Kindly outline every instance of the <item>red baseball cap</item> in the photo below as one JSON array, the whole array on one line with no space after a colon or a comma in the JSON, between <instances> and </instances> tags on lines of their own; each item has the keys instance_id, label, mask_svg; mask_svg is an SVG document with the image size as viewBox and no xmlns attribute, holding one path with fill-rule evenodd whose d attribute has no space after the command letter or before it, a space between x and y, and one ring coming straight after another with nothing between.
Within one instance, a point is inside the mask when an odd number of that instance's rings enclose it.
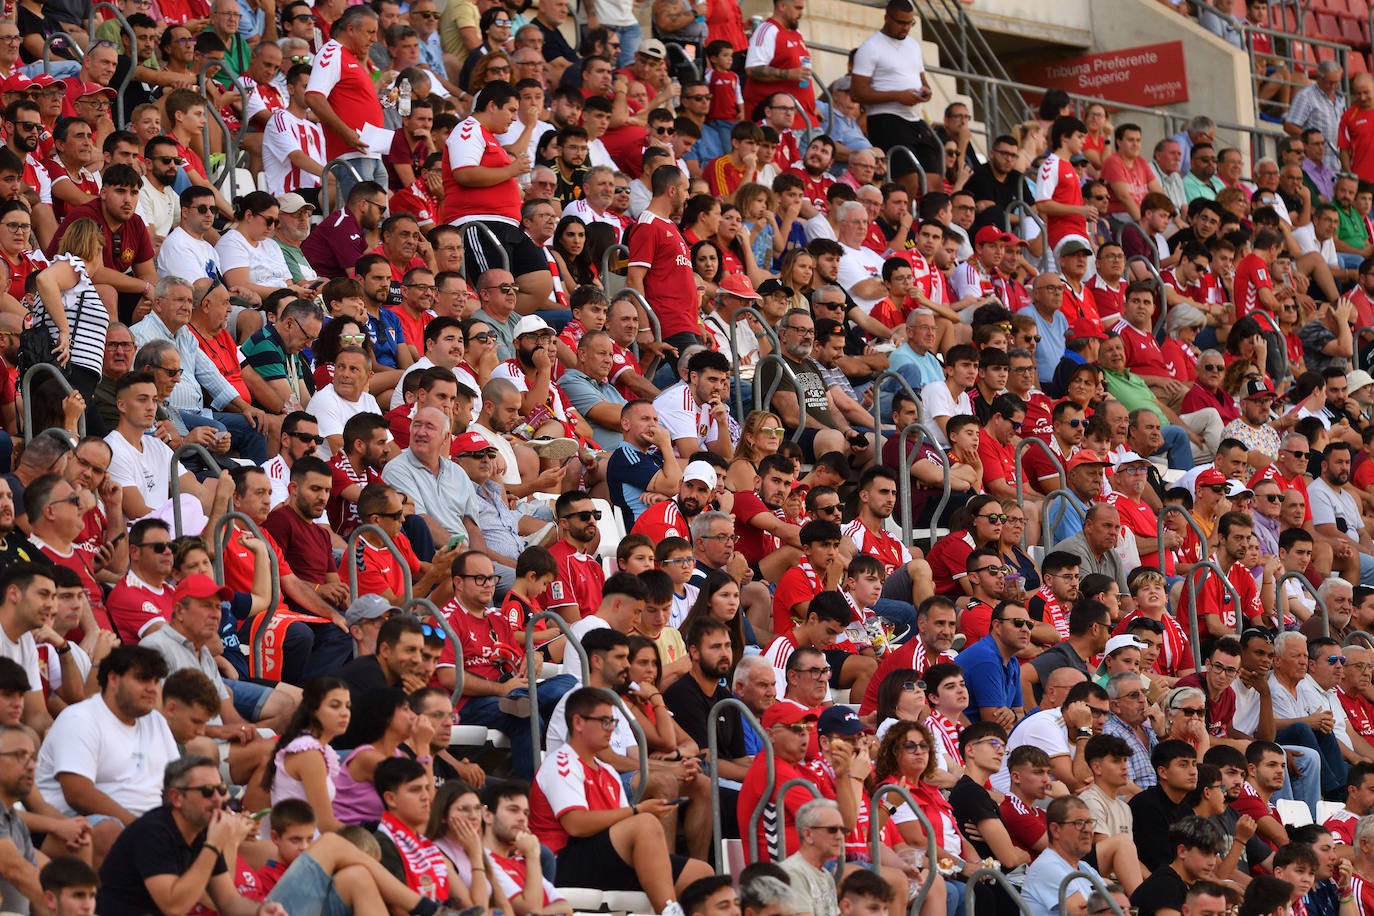
<instances>
[{"instance_id":1,"label":"red baseball cap","mask_svg":"<svg viewBox=\"0 0 1374 916\"><path fill-rule=\"evenodd\" d=\"M1107 340L1107 335L1099 321L1085 315L1077 318L1070 322L1066 335L1066 339L1071 340L1081 338L1088 338L1100 340Z\"/></svg>"},{"instance_id":2,"label":"red baseball cap","mask_svg":"<svg viewBox=\"0 0 1374 916\"><path fill-rule=\"evenodd\" d=\"M451 451L452 455L460 455L493 449L496 447L483 435L476 432L465 432L455 438Z\"/></svg>"},{"instance_id":3,"label":"red baseball cap","mask_svg":"<svg viewBox=\"0 0 1374 916\"><path fill-rule=\"evenodd\" d=\"M61 81L49 74L45 73L38 73L32 80L33 88L44 89L58 85Z\"/></svg>"},{"instance_id":4,"label":"red baseball cap","mask_svg":"<svg viewBox=\"0 0 1374 916\"><path fill-rule=\"evenodd\" d=\"M16 72L0 83L0 92L25 92L36 87L35 81L20 72Z\"/></svg>"},{"instance_id":5,"label":"red baseball cap","mask_svg":"<svg viewBox=\"0 0 1374 916\"><path fill-rule=\"evenodd\" d=\"M187 598L203 599L214 598L223 601L232 600L233 593L229 588L216 584L213 579L203 574L193 574L181 580L176 587L173 594L173 602L179 602Z\"/></svg>"},{"instance_id":6,"label":"red baseball cap","mask_svg":"<svg viewBox=\"0 0 1374 916\"><path fill-rule=\"evenodd\" d=\"M1225 475L1220 471L1214 468L1208 468L1200 473L1195 480L1195 488L1200 487L1226 485L1227 479Z\"/></svg>"},{"instance_id":7,"label":"red baseball cap","mask_svg":"<svg viewBox=\"0 0 1374 916\"><path fill-rule=\"evenodd\" d=\"M742 298L758 300L762 299L745 274L729 274L719 282L718 287L720 291Z\"/></svg>"},{"instance_id":8,"label":"red baseball cap","mask_svg":"<svg viewBox=\"0 0 1374 916\"><path fill-rule=\"evenodd\" d=\"M1097 465L1106 466L1111 464L1110 460L1104 457L1100 456L1094 451L1086 449L1081 449L1072 456L1067 465L1066 470L1071 471L1076 468L1085 465Z\"/></svg>"},{"instance_id":9,"label":"red baseball cap","mask_svg":"<svg viewBox=\"0 0 1374 916\"><path fill-rule=\"evenodd\" d=\"M814 709L800 706L793 702L781 699L777 699L764 713L761 724L766 728L771 728L776 725L791 725L807 721L818 721L818 715Z\"/></svg>"},{"instance_id":10,"label":"red baseball cap","mask_svg":"<svg viewBox=\"0 0 1374 916\"><path fill-rule=\"evenodd\" d=\"M96 95L103 95L108 99L113 100L116 96L116 91L109 87L92 82L79 82L75 84L79 87L73 96L73 100L85 98Z\"/></svg>"},{"instance_id":11,"label":"red baseball cap","mask_svg":"<svg viewBox=\"0 0 1374 916\"><path fill-rule=\"evenodd\" d=\"M975 245L979 246L989 243L998 243L1014 245L1023 243L1018 237L1010 233L1001 230L994 226L985 226L976 233L974 240Z\"/></svg>"}]
</instances>

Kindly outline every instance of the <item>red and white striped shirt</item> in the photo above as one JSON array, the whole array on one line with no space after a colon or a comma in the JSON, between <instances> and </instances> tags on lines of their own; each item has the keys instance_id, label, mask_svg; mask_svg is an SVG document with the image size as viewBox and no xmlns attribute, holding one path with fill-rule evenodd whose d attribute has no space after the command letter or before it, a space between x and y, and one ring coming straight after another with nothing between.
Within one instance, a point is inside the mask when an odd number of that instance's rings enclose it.
<instances>
[{"instance_id":1,"label":"red and white striped shirt","mask_svg":"<svg viewBox=\"0 0 1374 916\"><path fill-rule=\"evenodd\" d=\"M958 723L946 716L938 710L932 710L925 724L942 750L944 759L963 767L963 759L959 749L959 736L961 729Z\"/></svg>"},{"instance_id":2,"label":"red and white striped shirt","mask_svg":"<svg viewBox=\"0 0 1374 916\"><path fill-rule=\"evenodd\" d=\"M1374 883L1360 873L1356 872L1351 875L1351 893L1355 899L1358 916L1374 916Z\"/></svg>"},{"instance_id":3,"label":"red and white striped shirt","mask_svg":"<svg viewBox=\"0 0 1374 916\"><path fill-rule=\"evenodd\" d=\"M910 552L900 541L881 528L876 531L870 530L860 519L856 518L843 528L842 534L853 542L860 553L873 557L883 564L886 575L890 575L900 566L906 566L912 559Z\"/></svg>"},{"instance_id":4,"label":"red and white striped shirt","mask_svg":"<svg viewBox=\"0 0 1374 916\"><path fill-rule=\"evenodd\" d=\"M1177 676L1183 670L1190 670L1193 666L1190 641L1181 624L1170 614L1164 613L1159 621L1164 626L1163 643L1154 668L1158 673L1168 676ZM1119 622L1114 632L1118 635L1126 633L1131 620L1143 616L1138 610L1130 613Z\"/></svg>"},{"instance_id":5,"label":"red and white striped shirt","mask_svg":"<svg viewBox=\"0 0 1374 916\"><path fill-rule=\"evenodd\" d=\"M325 137L321 127L280 107L273 112L263 130L263 169L269 192L276 195L299 190L319 187L320 178L290 162L290 152L301 151L315 161L325 162Z\"/></svg>"}]
</instances>

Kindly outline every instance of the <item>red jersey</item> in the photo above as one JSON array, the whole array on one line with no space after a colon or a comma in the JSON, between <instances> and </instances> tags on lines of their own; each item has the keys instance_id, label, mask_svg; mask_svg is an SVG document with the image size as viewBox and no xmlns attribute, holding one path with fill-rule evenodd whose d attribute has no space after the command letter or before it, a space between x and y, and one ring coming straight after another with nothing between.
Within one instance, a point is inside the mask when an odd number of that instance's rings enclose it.
<instances>
[{"instance_id":1,"label":"red jersey","mask_svg":"<svg viewBox=\"0 0 1374 916\"><path fill-rule=\"evenodd\" d=\"M399 597L403 596L405 591L405 569L409 570L412 581L419 577L421 571L420 562L415 555L407 537L399 532L392 541L405 560L403 567L386 547L374 547L366 541L366 535L359 538L355 548L357 560L357 581L359 594L380 594L387 592ZM347 581L349 559L345 556L341 561L338 570L340 577Z\"/></svg>"},{"instance_id":2,"label":"red jersey","mask_svg":"<svg viewBox=\"0 0 1374 916\"><path fill-rule=\"evenodd\" d=\"M643 267L646 271L643 282L645 297L652 304L660 322L662 336L665 340L682 333L693 333L705 339L707 333L702 321L690 251L677 226L670 221L646 209L629 231L630 267Z\"/></svg>"},{"instance_id":3,"label":"red jersey","mask_svg":"<svg viewBox=\"0 0 1374 916\"><path fill-rule=\"evenodd\" d=\"M954 531L936 542L928 552L926 558L932 569L936 593L952 597L958 597L964 594L960 581L967 576L965 569L966 561L975 546L970 533L966 531Z\"/></svg>"},{"instance_id":4,"label":"red jersey","mask_svg":"<svg viewBox=\"0 0 1374 916\"><path fill-rule=\"evenodd\" d=\"M1030 600L1031 605L1034 609L1039 610L1039 621L1053 625L1061 640L1069 638L1068 613L1055 596L1050 586L1046 584L1036 591ZM1037 617L1033 609L1030 616Z\"/></svg>"},{"instance_id":5,"label":"red jersey","mask_svg":"<svg viewBox=\"0 0 1374 916\"><path fill-rule=\"evenodd\" d=\"M1177 676L1182 671L1191 669L1193 665L1190 640L1179 621L1171 614L1165 612L1159 622L1164 626L1163 643L1154 670L1166 676ZM1115 627L1114 635L1124 635L1131 620L1144 615L1137 610L1123 617Z\"/></svg>"},{"instance_id":6,"label":"red jersey","mask_svg":"<svg viewBox=\"0 0 1374 916\"><path fill-rule=\"evenodd\" d=\"M805 60L810 61L812 57L800 32L784 28L774 17L769 17L755 29L750 39L745 66L765 65L781 70L799 69ZM794 118L794 129L804 129L816 123L816 103L813 83L802 86L799 81L777 80L763 80L751 78L747 80L744 89L744 111L751 112L772 93L786 92L796 100L799 110Z\"/></svg>"},{"instance_id":7,"label":"red jersey","mask_svg":"<svg viewBox=\"0 0 1374 916\"><path fill-rule=\"evenodd\" d=\"M801 162L794 162L787 170L787 174L791 174L803 181L803 196L822 212L827 212L826 192L836 182L826 171L817 176L813 176L806 170Z\"/></svg>"},{"instance_id":8,"label":"red jersey","mask_svg":"<svg viewBox=\"0 0 1374 916\"><path fill-rule=\"evenodd\" d=\"M106 606L110 621L121 641L130 645L137 643L153 623L169 621L174 605L172 588L165 585L157 591L137 577L132 571L112 589Z\"/></svg>"},{"instance_id":9,"label":"red jersey","mask_svg":"<svg viewBox=\"0 0 1374 916\"><path fill-rule=\"evenodd\" d=\"M1359 108L1351 105L1342 116L1339 123L1337 139L1338 149L1348 151L1350 155L1351 169L1362 181L1374 181L1374 110Z\"/></svg>"},{"instance_id":10,"label":"red jersey","mask_svg":"<svg viewBox=\"0 0 1374 916\"><path fill-rule=\"evenodd\" d=\"M742 554L750 565L756 565L766 556L781 548L781 541L774 535L750 523L752 519L762 514L778 517L778 513L765 505L755 491L739 491L735 496L733 511L736 533L739 538L734 549Z\"/></svg>"},{"instance_id":11,"label":"red jersey","mask_svg":"<svg viewBox=\"0 0 1374 916\"><path fill-rule=\"evenodd\" d=\"M255 559L253 553L239 543L243 530L234 525L224 547L224 585L234 592L251 593L253 589L253 574ZM271 534L264 531L261 535L275 556L279 571L282 576L293 575L293 570L287 562L281 549ZM284 598L279 601L278 612L289 612Z\"/></svg>"},{"instance_id":12,"label":"red jersey","mask_svg":"<svg viewBox=\"0 0 1374 916\"><path fill-rule=\"evenodd\" d=\"M1260 308L1259 291L1263 289L1273 290L1273 281L1268 266L1260 256L1252 253L1241 259L1236 265L1233 283L1233 293L1237 321Z\"/></svg>"},{"instance_id":13,"label":"red jersey","mask_svg":"<svg viewBox=\"0 0 1374 916\"><path fill-rule=\"evenodd\" d=\"M757 839L759 861L771 861L777 842L779 825L785 836L786 849L795 851L798 847L794 816L800 807L813 799L812 793L801 785L793 785L787 792L779 807L776 795L765 804L763 816L759 820ZM741 823L747 828L755 809L764 795L768 769L766 755L758 754L751 763L738 795L737 808ZM795 779L803 779L812 773L776 758L774 785L779 787Z\"/></svg>"},{"instance_id":14,"label":"red jersey","mask_svg":"<svg viewBox=\"0 0 1374 916\"><path fill-rule=\"evenodd\" d=\"M1043 161L1037 177L1035 201L1051 201L1071 207L1083 207L1082 190L1078 174L1069 161L1051 153ZM1086 219L1083 215L1049 216L1046 231L1052 249L1066 236L1077 235L1088 238Z\"/></svg>"},{"instance_id":15,"label":"red jersey","mask_svg":"<svg viewBox=\"0 0 1374 916\"><path fill-rule=\"evenodd\" d=\"M42 252L37 250L24 250L13 261L0 250L0 261L4 262L8 270L9 276L8 292L17 301L23 302L25 294L25 287L28 276L32 273L48 266L49 262Z\"/></svg>"},{"instance_id":16,"label":"red jersey","mask_svg":"<svg viewBox=\"0 0 1374 916\"><path fill-rule=\"evenodd\" d=\"M787 636L801 620L795 609L797 605L809 602L825 588L819 576L806 559L802 557L796 565L786 570L778 583L773 599L773 628L776 636Z\"/></svg>"},{"instance_id":17,"label":"red jersey","mask_svg":"<svg viewBox=\"0 0 1374 916\"><path fill-rule=\"evenodd\" d=\"M1046 810L1034 804L1028 804L1014 794L1008 793L999 806L999 812L1013 842L1017 847L1030 851L1047 830Z\"/></svg>"},{"instance_id":18,"label":"red jersey","mask_svg":"<svg viewBox=\"0 0 1374 916\"><path fill-rule=\"evenodd\" d=\"M1343 807L1324 821L1322 826L1329 831L1338 845L1354 846L1354 833L1360 817Z\"/></svg>"},{"instance_id":19,"label":"red jersey","mask_svg":"<svg viewBox=\"0 0 1374 916\"><path fill-rule=\"evenodd\" d=\"M605 576L604 569L597 557L577 552L566 540L561 539L549 548L559 567L559 581L568 589L566 593L579 608L584 616L590 616L595 614L601 602ZM543 594L553 600L552 584Z\"/></svg>"},{"instance_id":20,"label":"red jersey","mask_svg":"<svg viewBox=\"0 0 1374 916\"><path fill-rule=\"evenodd\" d=\"M347 127L360 135L367 123L379 128L383 125L383 114L376 86L372 78L372 63L368 57L359 59L352 52L337 41L329 40L316 55L306 94L318 94L326 97L334 111ZM327 156L331 160L345 154L358 152L337 133L328 126L324 126Z\"/></svg>"},{"instance_id":21,"label":"red jersey","mask_svg":"<svg viewBox=\"0 0 1374 916\"><path fill-rule=\"evenodd\" d=\"M858 552L873 557L883 564L885 575L890 575L899 567L904 567L911 562L911 554L904 545L885 530L873 531L856 518L843 528L842 533L856 545Z\"/></svg>"},{"instance_id":22,"label":"red jersey","mask_svg":"<svg viewBox=\"0 0 1374 916\"><path fill-rule=\"evenodd\" d=\"M1257 822L1266 816L1271 817L1279 824L1283 823L1281 815L1271 801L1266 801L1260 797L1248 780L1241 785L1241 794L1235 801L1231 802L1231 807L1241 815L1249 815ZM1256 837L1264 842L1272 849L1277 851L1277 845L1271 842L1261 833L1256 833Z\"/></svg>"},{"instance_id":23,"label":"red jersey","mask_svg":"<svg viewBox=\"0 0 1374 916\"><path fill-rule=\"evenodd\" d=\"M1130 530L1138 537L1157 538L1158 532L1158 518L1151 507L1143 501L1133 500L1118 491L1112 491L1103 501L1118 509L1122 525ZM1140 557L1142 564L1152 566L1163 571L1166 576L1174 575L1172 552L1165 551L1164 565L1160 565L1158 553Z\"/></svg>"},{"instance_id":24,"label":"red jersey","mask_svg":"<svg viewBox=\"0 0 1374 916\"><path fill-rule=\"evenodd\" d=\"M86 545L74 542L71 550L64 555L36 536L31 535L30 540L52 563L70 569L76 573L81 581L95 616L99 619L106 616L106 608L103 591L95 578L94 562L96 552Z\"/></svg>"},{"instance_id":25,"label":"red jersey","mask_svg":"<svg viewBox=\"0 0 1374 916\"><path fill-rule=\"evenodd\" d=\"M1225 628L1233 632L1237 629L1236 609L1231 595L1212 574L1204 575L1199 591L1197 608L1200 630L1203 626L1202 618L1206 616L1218 616ZM1253 576L1243 564L1236 562L1227 573L1227 578L1239 594L1242 611L1247 620L1263 618L1264 612Z\"/></svg>"},{"instance_id":26,"label":"red jersey","mask_svg":"<svg viewBox=\"0 0 1374 916\"><path fill-rule=\"evenodd\" d=\"M516 639L507 619L500 611L489 608L481 615L473 615L454 598L441 609L462 647L464 672L489 681L501 681L523 657L523 647ZM456 661L453 646L446 640L436 667L455 667ZM467 698L462 698L455 709L461 709Z\"/></svg>"},{"instance_id":27,"label":"red jersey","mask_svg":"<svg viewBox=\"0 0 1374 916\"><path fill-rule=\"evenodd\" d=\"M366 488L367 484L381 482L380 472L372 468L366 468L361 474L355 470L342 451L333 454L328 462L332 475L332 485L330 497L326 509L331 528L345 539L361 522L356 510L356 502L344 500L341 494L348 487L355 485Z\"/></svg>"},{"instance_id":28,"label":"red jersey","mask_svg":"<svg viewBox=\"0 0 1374 916\"><path fill-rule=\"evenodd\" d=\"M1068 281L1064 281L1061 308L1070 324L1081 318L1086 318L1101 322L1101 317L1094 294L1085 281L1076 292Z\"/></svg>"},{"instance_id":29,"label":"red jersey","mask_svg":"<svg viewBox=\"0 0 1374 916\"><path fill-rule=\"evenodd\" d=\"M711 104L707 116L708 120L735 121L740 119L742 113L743 96L739 76L729 69L708 68L704 76L712 94Z\"/></svg>"},{"instance_id":30,"label":"red jersey","mask_svg":"<svg viewBox=\"0 0 1374 916\"><path fill-rule=\"evenodd\" d=\"M444 148L443 173L444 196L440 220L450 224L469 217L496 218L519 226L522 197L518 181L514 178L488 187L462 187L453 176L455 171L471 167L504 168L513 161L497 138L474 117L468 117L451 132Z\"/></svg>"},{"instance_id":31,"label":"red jersey","mask_svg":"<svg viewBox=\"0 0 1374 916\"><path fill-rule=\"evenodd\" d=\"M612 767L594 758L584 760L566 743L555 752L546 756L536 775L530 795L529 827L550 850L556 853L566 846L569 838L558 818L569 810L600 811L628 808L630 804L618 774ZM785 765L780 762L778 779L783 780L781 773ZM812 795L802 790L808 800Z\"/></svg>"},{"instance_id":32,"label":"red jersey","mask_svg":"<svg viewBox=\"0 0 1374 916\"><path fill-rule=\"evenodd\" d=\"M1178 373L1174 365L1166 359L1152 333L1142 332L1131 325L1123 319L1113 330L1121 337L1125 347L1126 365L1138 374L1165 377L1175 377Z\"/></svg>"},{"instance_id":33,"label":"red jersey","mask_svg":"<svg viewBox=\"0 0 1374 916\"><path fill-rule=\"evenodd\" d=\"M920 636L916 635L900 646L888 649L869 683L861 702L860 715L868 715L875 711L878 692L887 675L892 671L909 668L921 674L932 664L955 661L956 654L947 650L940 653L934 661L930 660L929 655Z\"/></svg>"},{"instance_id":34,"label":"red jersey","mask_svg":"<svg viewBox=\"0 0 1374 916\"><path fill-rule=\"evenodd\" d=\"M1001 481L1014 488L1016 486L1015 475L1014 445L1000 443L989 433L985 432L979 437L978 454L983 466L983 476L982 483L985 490L990 482Z\"/></svg>"},{"instance_id":35,"label":"red jersey","mask_svg":"<svg viewBox=\"0 0 1374 916\"><path fill-rule=\"evenodd\" d=\"M1095 274L1086 281L1086 285L1096 305L1099 318L1105 326L1119 318L1124 308L1126 287L1130 284L1124 277L1118 280L1115 289L1098 275Z\"/></svg>"},{"instance_id":36,"label":"red jersey","mask_svg":"<svg viewBox=\"0 0 1374 916\"><path fill-rule=\"evenodd\" d=\"M1351 727L1359 734L1368 740L1374 737L1374 704L1361 695L1357 694L1348 694L1338 686L1337 693Z\"/></svg>"},{"instance_id":37,"label":"red jersey","mask_svg":"<svg viewBox=\"0 0 1374 916\"><path fill-rule=\"evenodd\" d=\"M1374 916L1374 882L1356 871L1350 878L1351 893L1354 897L1358 916Z\"/></svg>"},{"instance_id":38,"label":"red jersey","mask_svg":"<svg viewBox=\"0 0 1374 916\"><path fill-rule=\"evenodd\" d=\"M709 161L702 169L702 176L707 182L712 194L718 197L731 197L745 180L746 173L743 166L735 166L728 153Z\"/></svg>"}]
</instances>

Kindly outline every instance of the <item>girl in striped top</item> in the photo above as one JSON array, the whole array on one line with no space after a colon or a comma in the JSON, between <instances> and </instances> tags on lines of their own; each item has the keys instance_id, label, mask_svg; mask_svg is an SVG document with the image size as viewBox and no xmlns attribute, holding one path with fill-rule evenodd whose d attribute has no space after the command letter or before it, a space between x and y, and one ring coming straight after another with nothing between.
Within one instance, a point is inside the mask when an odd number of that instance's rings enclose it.
<instances>
[{"instance_id":1,"label":"girl in striped top","mask_svg":"<svg viewBox=\"0 0 1374 916\"><path fill-rule=\"evenodd\" d=\"M61 249L51 264L36 276L36 290L41 306L36 302L32 309L36 325L47 325L54 345L53 354L58 365L64 368L73 386L88 400L100 380L110 313L97 292L88 273L87 265L100 265L103 259L104 233L93 219L79 219L72 223L62 237Z\"/></svg>"}]
</instances>

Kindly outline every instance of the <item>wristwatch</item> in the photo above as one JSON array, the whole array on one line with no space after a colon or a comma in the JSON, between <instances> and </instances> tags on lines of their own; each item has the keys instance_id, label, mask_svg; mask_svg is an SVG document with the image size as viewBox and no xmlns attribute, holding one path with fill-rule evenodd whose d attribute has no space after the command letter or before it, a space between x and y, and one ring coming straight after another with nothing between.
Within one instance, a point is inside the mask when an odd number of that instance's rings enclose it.
<instances>
[{"instance_id":1,"label":"wristwatch","mask_svg":"<svg viewBox=\"0 0 1374 916\"><path fill-rule=\"evenodd\" d=\"M1094 735L1093 730L1089 727L1081 727L1076 729L1075 728L1074 736L1075 740L1086 739L1091 739Z\"/></svg>"}]
</instances>

